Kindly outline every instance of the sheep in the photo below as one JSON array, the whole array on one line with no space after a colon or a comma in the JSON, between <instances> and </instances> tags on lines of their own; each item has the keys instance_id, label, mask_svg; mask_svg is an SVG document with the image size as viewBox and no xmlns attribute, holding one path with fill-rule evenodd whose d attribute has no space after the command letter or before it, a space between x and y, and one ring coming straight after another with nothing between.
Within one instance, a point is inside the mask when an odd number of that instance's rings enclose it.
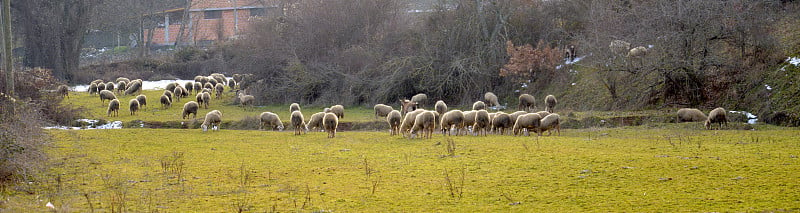
<instances>
[{"instance_id":1,"label":"sheep","mask_svg":"<svg viewBox=\"0 0 800 213\"><path fill-rule=\"evenodd\" d=\"M131 115L135 115L135 112L139 110L140 109L140 105L137 99L136 98L129 100L129 108Z\"/></svg>"},{"instance_id":2,"label":"sheep","mask_svg":"<svg viewBox=\"0 0 800 213\"><path fill-rule=\"evenodd\" d=\"M537 114L541 117L543 118L549 115L550 114L552 113L545 111L539 111L535 113Z\"/></svg>"},{"instance_id":3,"label":"sheep","mask_svg":"<svg viewBox=\"0 0 800 213\"><path fill-rule=\"evenodd\" d=\"M411 100L405 99L399 99L399 100L401 104L401 115L404 115L408 113L416 110L417 108L418 103L416 102L412 102Z\"/></svg>"},{"instance_id":4,"label":"sheep","mask_svg":"<svg viewBox=\"0 0 800 213\"><path fill-rule=\"evenodd\" d=\"M424 106L424 103L426 103L427 97L427 95L423 93L420 93L413 96L412 97L410 101L413 102L414 102L421 106Z\"/></svg>"},{"instance_id":5,"label":"sheep","mask_svg":"<svg viewBox=\"0 0 800 213\"><path fill-rule=\"evenodd\" d=\"M474 136L479 136L482 132L485 137L486 135L487 127L489 127L490 123L490 119L487 111L485 110L480 110L476 112L475 118L475 122L473 125L473 132Z\"/></svg>"},{"instance_id":6,"label":"sheep","mask_svg":"<svg viewBox=\"0 0 800 213\"><path fill-rule=\"evenodd\" d=\"M492 122L497 113L488 113L489 122L488 126L489 130L489 133L491 133L495 130L494 129Z\"/></svg>"},{"instance_id":7,"label":"sheep","mask_svg":"<svg viewBox=\"0 0 800 213\"><path fill-rule=\"evenodd\" d=\"M243 93L239 93L238 98L239 98L240 106L243 107L248 106L252 107L255 98L251 95L246 95Z\"/></svg>"},{"instance_id":8,"label":"sheep","mask_svg":"<svg viewBox=\"0 0 800 213\"><path fill-rule=\"evenodd\" d=\"M442 115L446 113L448 108L445 102L441 100L440 100L436 102L434 108L436 112Z\"/></svg>"},{"instance_id":9,"label":"sheep","mask_svg":"<svg viewBox=\"0 0 800 213\"><path fill-rule=\"evenodd\" d=\"M228 79L227 83L228 85L231 89L235 89L236 87L236 81L233 79Z\"/></svg>"},{"instance_id":10,"label":"sheep","mask_svg":"<svg viewBox=\"0 0 800 213\"><path fill-rule=\"evenodd\" d=\"M179 102L182 96L183 97L184 97L183 93L183 89L182 91L181 87L175 87L173 91L173 96L174 100L178 101ZM166 90L169 91L171 90Z\"/></svg>"},{"instance_id":11,"label":"sheep","mask_svg":"<svg viewBox=\"0 0 800 213\"><path fill-rule=\"evenodd\" d=\"M489 107L495 107L499 106L498 98L495 94L491 92L488 92L484 94L484 98Z\"/></svg>"},{"instance_id":12,"label":"sheep","mask_svg":"<svg viewBox=\"0 0 800 213\"><path fill-rule=\"evenodd\" d=\"M455 129L456 131L456 135L459 135L460 131L464 126L464 113L460 110L452 110L445 113L441 116L440 126L441 126L443 136L447 131L448 135L452 135L452 130Z\"/></svg>"},{"instance_id":13,"label":"sheep","mask_svg":"<svg viewBox=\"0 0 800 213\"><path fill-rule=\"evenodd\" d=\"M325 130L324 129L322 125L322 120L325 114L325 112L318 112L314 114L313 113L306 125L306 129L315 129L321 131Z\"/></svg>"},{"instance_id":14,"label":"sheep","mask_svg":"<svg viewBox=\"0 0 800 213\"><path fill-rule=\"evenodd\" d=\"M203 76L199 76L201 77L199 82L205 86L206 83L209 83L209 78Z\"/></svg>"},{"instance_id":15,"label":"sheep","mask_svg":"<svg viewBox=\"0 0 800 213\"><path fill-rule=\"evenodd\" d=\"M297 103L292 103L291 105L290 103L289 112L291 113L295 111L300 111L300 105Z\"/></svg>"},{"instance_id":16,"label":"sheep","mask_svg":"<svg viewBox=\"0 0 800 213\"><path fill-rule=\"evenodd\" d=\"M540 126L538 132L540 136L541 136L544 131L548 131L548 136L552 135L551 134L551 129L555 129L560 137L560 117L557 113L553 113L546 116L540 120Z\"/></svg>"},{"instance_id":17,"label":"sheep","mask_svg":"<svg viewBox=\"0 0 800 213\"><path fill-rule=\"evenodd\" d=\"M184 85L184 87L190 95L192 92L196 92L198 91L193 91L194 87L192 86L194 86L193 82L186 82Z\"/></svg>"},{"instance_id":18,"label":"sheep","mask_svg":"<svg viewBox=\"0 0 800 213\"><path fill-rule=\"evenodd\" d=\"M120 108L120 103L118 99L114 99L109 102L107 112L107 116L112 116L112 112L113 114L113 116L118 116L119 106Z\"/></svg>"},{"instance_id":19,"label":"sheep","mask_svg":"<svg viewBox=\"0 0 800 213\"><path fill-rule=\"evenodd\" d=\"M204 106L205 102L203 100L203 94L206 94L204 93L197 93L195 96L195 101L198 102L199 105Z\"/></svg>"},{"instance_id":20,"label":"sheep","mask_svg":"<svg viewBox=\"0 0 800 213\"><path fill-rule=\"evenodd\" d=\"M163 95L168 97L170 102L172 102L173 93L171 91L167 90L165 90L163 94Z\"/></svg>"},{"instance_id":21,"label":"sheep","mask_svg":"<svg viewBox=\"0 0 800 213\"><path fill-rule=\"evenodd\" d=\"M95 83L91 83L88 88L88 91L90 95L91 95L95 94L99 92L97 89L97 84Z\"/></svg>"},{"instance_id":22,"label":"sheep","mask_svg":"<svg viewBox=\"0 0 800 213\"><path fill-rule=\"evenodd\" d=\"M513 127L512 131L514 136L516 136L524 129L528 130L529 133L532 129L535 132L537 132L541 122L541 118L538 114L534 113L527 113L529 114L522 115L518 117Z\"/></svg>"},{"instance_id":23,"label":"sheep","mask_svg":"<svg viewBox=\"0 0 800 213\"><path fill-rule=\"evenodd\" d=\"M218 99L222 97L224 91L224 87L223 84L217 84L215 87L216 98Z\"/></svg>"},{"instance_id":24,"label":"sheep","mask_svg":"<svg viewBox=\"0 0 800 213\"><path fill-rule=\"evenodd\" d=\"M207 109L210 104L211 99L211 95L208 93L204 93L206 92L202 93L201 92L202 96L203 104L205 109Z\"/></svg>"},{"instance_id":25,"label":"sheep","mask_svg":"<svg viewBox=\"0 0 800 213\"><path fill-rule=\"evenodd\" d=\"M104 104L104 100L111 100L116 99L116 97L113 92L107 90L103 90L99 92L99 96L102 104L103 102Z\"/></svg>"},{"instance_id":26,"label":"sheep","mask_svg":"<svg viewBox=\"0 0 800 213\"><path fill-rule=\"evenodd\" d=\"M70 98L69 97L69 87L66 85L59 85L57 88L57 93L62 97Z\"/></svg>"},{"instance_id":27,"label":"sheep","mask_svg":"<svg viewBox=\"0 0 800 213\"><path fill-rule=\"evenodd\" d=\"M138 81L131 81L131 83L127 85L127 88L124 94L127 95L137 94L141 93L142 85L142 83Z\"/></svg>"},{"instance_id":28,"label":"sheep","mask_svg":"<svg viewBox=\"0 0 800 213\"><path fill-rule=\"evenodd\" d=\"M204 121L201 125L202 130L203 132L207 131L209 126L211 126L212 131L216 128L217 132L220 128L222 114L221 112L217 110L213 110L213 111L208 112L205 117Z\"/></svg>"},{"instance_id":29,"label":"sheep","mask_svg":"<svg viewBox=\"0 0 800 213\"><path fill-rule=\"evenodd\" d=\"M202 80L206 77L202 76L198 76L200 75L196 76L195 75L194 80L195 82L199 82L204 81Z\"/></svg>"},{"instance_id":30,"label":"sheep","mask_svg":"<svg viewBox=\"0 0 800 213\"><path fill-rule=\"evenodd\" d=\"M186 119L190 114L194 114L192 118L196 118L197 113L199 106L200 105L196 102L194 101L190 101L186 103L185 103L183 108L182 115L182 119Z\"/></svg>"},{"instance_id":31,"label":"sheep","mask_svg":"<svg viewBox=\"0 0 800 213\"><path fill-rule=\"evenodd\" d=\"M630 49L627 55L627 57L634 58L640 58L644 57L647 53L648 49L642 46L640 46Z\"/></svg>"},{"instance_id":32,"label":"sheep","mask_svg":"<svg viewBox=\"0 0 800 213\"><path fill-rule=\"evenodd\" d=\"M215 87L218 83L219 85L219 81L216 80L216 79L209 77L208 79L208 83L209 83L213 86L211 87Z\"/></svg>"},{"instance_id":33,"label":"sheep","mask_svg":"<svg viewBox=\"0 0 800 213\"><path fill-rule=\"evenodd\" d=\"M214 89L214 85L209 82L207 82L203 84L203 88L207 89L212 90Z\"/></svg>"},{"instance_id":34,"label":"sheep","mask_svg":"<svg viewBox=\"0 0 800 213\"><path fill-rule=\"evenodd\" d=\"M693 108L682 108L677 111L677 117L676 122L698 122L703 121L707 119L707 116L701 111L697 109Z\"/></svg>"},{"instance_id":35,"label":"sheep","mask_svg":"<svg viewBox=\"0 0 800 213\"><path fill-rule=\"evenodd\" d=\"M472 111L467 111L463 112L464 116L463 124L465 128L467 128L471 129L475 122L475 120L477 112L476 110L470 110Z\"/></svg>"},{"instance_id":36,"label":"sheep","mask_svg":"<svg viewBox=\"0 0 800 213\"><path fill-rule=\"evenodd\" d=\"M171 107L171 102L170 98L166 95L162 95L160 98L160 102L162 106L163 109L167 109L167 108Z\"/></svg>"},{"instance_id":37,"label":"sheep","mask_svg":"<svg viewBox=\"0 0 800 213\"><path fill-rule=\"evenodd\" d=\"M172 91L176 90L175 89L179 84L177 82L173 82L168 84L167 84L165 88L165 90Z\"/></svg>"},{"instance_id":38,"label":"sheep","mask_svg":"<svg viewBox=\"0 0 800 213\"><path fill-rule=\"evenodd\" d=\"M407 113L406 114L402 121L400 125L399 130L403 137L406 137L406 133L413 127L415 120L416 116L424 111L423 109L417 109L417 110Z\"/></svg>"},{"instance_id":39,"label":"sheep","mask_svg":"<svg viewBox=\"0 0 800 213\"><path fill-rule=\"evenodd\" d=\"M303 115L300 111L295 111L291 113L291 120L290 118L293 127L295 131L295 135L300 135L302 129L302 132L307 134L308 128L307 130Z\"/></svg>"},{"instance_id":40,"label":"sheep","mask_svg":"<svg viewBox=\"0 0 800 213\"><path fill-rule=\"evenodd\" d=\"M177 89L181 90L181 95L182 99L184 97L188 97L190 94L187 89L186 90L183 86L179 85L177 86L176 87L176 91Z\"/></svg>"},{"instance_id":41,"label":"sheep","mask_svg":"<svg viewBox=\"0 0 800 213\"><path fill-rule=\"evenodd\" d=\"M508 130L513 127L514 123L515 122L511 120L511 115L502 112L498 112L492 120L492 128L496 130L497 134L503 135Z\"/></svg>"},{"instance_id":42,"label":"sheep","mask_svg":"<svg viewBox=\"0 0 800 213\"><path fill-rule=\"evenodd\" d=\"M123 77L119 77L114 81L119 82L125 82L126 84L130 83L131 80L127 78Z\"/></svg>"},{"instance_id":43,"label":"sheep","mask_svg":"<svg viewBox=\"0 0 800 213\"><path fill-rule=\"evenodd\" d=\"M388 116L388 114L394 110L392 107L384 104L377 104L373 107L376 120L379 117L384 117Z\"/></svg>"},{"instance_id":44,"label":"sheep","mask_svg":"<svg viewBox=\"0 0 800 213\"><path fill-rule=\"evenodd\" d=\"M193 89L196 93L200 93L203 88L203 85L202 84L198 82L194 82L193 85Z\"/></svg>"},{"instance_id":45,"label":"sheep","mask_svg":"<svg viewBox=\"0 0 800 213\"><path fill-rule=\"evenodd\" d=\"M472 110L474 111L481 110L485 110L486 108L486 106L484 102L482 101L475 101L477 102L473 103Z\"/></svg>"},{"instance_id":46,"label":"sheep","mask_svg":"<svg viewBox=\"0 0 800 213\"><path fill-rule=\"evenodd\" d=\"M620 40L615 40L610 43L609 48L611 51L613 53L617 55L622 55L627 53L631 48L631 44L627 42Z\"/></svg>"},{"instance_id":47,"label":"sheep","mask_svg":"<svg viewBox=\"0 0 800 213\"><path fill-rule=\"evenodd\" d=\"M259 117L260 117L260 126L259 130L265 129L263 128L265 127L269 127L273 130L277 129L278 131L282 131L284 128L283 124L277 114L270 112L262 112Z\"/></svg>"},{"instance_id":48,"label":"sheep","mask_svg":"<svg viewBox=\"0 0 800 213\"><path fill-rule=\"evenodd\" d=\"M99 91L106 90L106 84L101 82L102 83L97 83L97 90Z\"/></svg>"},{"instance_id":49,"label":"sheep","mask_svg":"<svg viewBox=\"0 0 800 213\"><path fill-rule=\"evenodd\" d=\"M327 133L328 131L328 138L334 138L336 133L336 130L338 126L338 115L337 115L333 113L326 113L323 118L323 126Z\"/></svg>"},{"instance_id":50,"label":"sheep","mask_svg":"<svg viewBox=\"0 0 800 213\"><path fill-rule=\"evenodd\" d=\"M209 76L212 78L218 83L216 84L225 84L227 82L224 74L217 73L213 73Z\"/></svg>"},{"instance_id":51,"label":"sheep","mask_svg":"<svg viewBox=\"0 0 800 213\"><path fill-rule=\"evenodd\" d=\"M712 124L714 123L718 123L720 127L716 129L721 129L721 128L724 123L727 128L727 120L726 111L724 108L718 107L713 110L709 113L704 125L708 130L712 129Z\"/></svg>"},{"instance_id":52,"label":"sheep","mask_svg":"<svg viewBox=\"0 0 800 213\"><path fill-rule=\"evenodd\" d=\"M341 105L335 105L330 108L331 112L337 115L337 117L341 119L344 118L344 107Z\"/></svg>"},{"instance_id":53,"label":"sheep","mask_svg":"<svg viewBox=\"0 0 800 213\"><path fill-rule=\"evenodd\" d=\"M557 103L555 96L551 95L547 95L545 99L546 111L550 112L551 113L553 112L554 108Z\"/></svg>"},{"instance_id":54,"label":"sheep","mask_svg":"<svg viewBox=\"0 0 800 213\"><path fill-rule=\"evenodd\" d=\"M517 109L521 111L531 112L534 110L535 106L535 97L529 94L521 94L519 97L519 102L518 107Z\"/></svg>"},{"instance_id":55,"label":"sheep","mask_svg":"<svg viewBox=\"0 0 800 213\"><path fill-rule=\"evenodd\" d=\"M390 135L393 136L398 134L400 125L401 123L402 117L401 113L397 110L393 110L387 114L387 121L390 127Z\"/></svg>"},{"instance_id":56,"label":"sheep","mask_svg":"<svg viewBox=\"0 0 800 213\"><path fill-rule=\"evenodd\" d=\"M118 81L117 86L116 92L119 94L123 94L123 93L127 88L128 83L124 81Z\"/></svg>"},{"instance_id":57,"label":"sheep","mask_svg":"<svg viewBox=\"0 0 800 213\"><path fill-rule=\"evenodd\" d=\"M518 111L510 114L509 115L512 122L516 122L516 120L519 116L529 113L525 111Z\"/></svg>"},{"instance_id":58,"label":"sheep","mask_svg":"<svg viewBox=\"0 0 800 213\"><path fill-rule=\"evenodd\" d=\"M141 108L145 108L147 104L146 96L143 94L139 95L136 98L139 103Z\"/></svg>"},{"instance_id":59,"label":"sheep","mask_svg":"<svg viewBox=\"0 0 800 213\"><path fill-rule=\"evenodd\" d=\"M434 128L435 130L436 122L434 111L424 111L416 116L415 119L414 124L411 129L410 134L410 139L414 139L419 131L423 131L423 138L431 138Z\"/></svg>"},{"instance_id":60,"label":"sheep","mask_svg":"<svg viewBox=\"0 0 800 213\"><path fill-rule=\"evenodd\" d=\"M113 82L109 82L107 83L106 84L105 89L113 92L115 91L115 86Z\"/></svg>"}]
</instances>

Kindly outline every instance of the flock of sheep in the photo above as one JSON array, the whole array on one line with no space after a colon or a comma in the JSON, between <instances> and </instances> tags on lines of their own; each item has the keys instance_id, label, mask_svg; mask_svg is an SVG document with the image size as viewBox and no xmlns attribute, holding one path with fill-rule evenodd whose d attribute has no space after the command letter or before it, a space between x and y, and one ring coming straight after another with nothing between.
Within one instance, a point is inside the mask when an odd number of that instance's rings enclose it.
<instances>
[{"instance_id":1,"label":"flock of sheep","mask_svg":"<svg viewBox=\"0 0 800 213\"><path fill-rule=\"evenodd\" d=\"M677 111L677 122L697 122L704 121L704 126L708 129L713 129L712 124L718 124L717 129L721 129L723 125L727 126L727 116L725 108L718 107L709 112L708 116L704 113L698 109L692 108L682 108Z\"/></svg>"}]
</instances>

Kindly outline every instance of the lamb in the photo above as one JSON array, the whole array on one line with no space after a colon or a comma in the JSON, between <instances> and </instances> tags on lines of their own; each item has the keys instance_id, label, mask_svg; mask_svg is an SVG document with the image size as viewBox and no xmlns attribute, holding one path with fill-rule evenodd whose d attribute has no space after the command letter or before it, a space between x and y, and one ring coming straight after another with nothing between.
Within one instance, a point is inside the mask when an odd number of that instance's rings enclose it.
<instances>
[{"instance_id":1,"label":"lamb","mask_svg":"<svg viewBox=\"0 0 800 213\"><path fill-rule=\"evenodd\" d=\"M113 92L106 90L102 90L101 92L100 90L99 96L102 103L104 103L104 100L111 100L116 99L116 97Z\"/></svg>"},{"instance_id":2,"label":"lamb","mask_svg":"<svg viewBox=\"0 0 800 213\"><path fill-rule=\"evenodd\" d=\"M400 99L401 107L401 114L404 115L417 109L417 102L413 102L409 100L405 99Z\"/></svg>"},{"instance_id":3,"label":"lamb","mask_svg":"<svg viewBox=\"0 0 800 213\"><path fill-rule=\"evenodd\" d=\"M344 107L341 105L335 105L330 108L332 113L336 114L339 119L344 118Z\"/></svg>"},{"instance_id":4,"label":"lamb","mask_svg":"<svg viewBox=\"0 0 800 213\"><path fill-rule=\"evenodd\" d=\"M291 113L295 111L300 111L300 105L297 103L292 103L289 108L290 112Z\"/></svg>"},{"instance_id":5,"label":"lamb","mask_svg":"<svg viewBox=\"0 0 800 213\"><path fill-rule=\"evenodd\" d=\"M617 55L622 55L627 53L631 48L631 44L627 42L620 40L615 40L610 43L609 48L611 51L613 53Z\"/></svg>"},{"instance_id":6,"label":"lamb","mask_svg":"<svg viewBox=\"0 0 800 213\"><path fill-rule=\"evenodd\" d=\"M472 109L474 111L481 110L485 110L486 108L486 106L484 102L482 101L477 101L473 104Z\"/></svg>"},{"instance_id":7,"label":"lamb","mask_svg":"<svg viewBox=\"0 0 800 213\"><path fill-rule=\"evenodd\" d=\"M644 57L647 53L648 49L642 46L640 46L630 49L627 55L627 57L634 58L640 58Z\"/></svg>"},{"instance_id":8,"label":"lamb","mask_svg":"<svg viewBox=\"0 0 800 213\"><path fill-rule=\"evenodd\" d=\"M423 138L428 138L430 139L436 126L436 122L435 118L434 111L424 111L416 116L415 119L414 124L411 129L410 134L410 139L414 139L419 131L423 131Z\"/></svg>"},{"instance_id":9,"label":"lamb","mask_svg":"<svg viewBox=\"0 0 800 213\"><path fill-rule=\"evenodd\" d=\"M551 130L554 129L556 130L559 136L560 136L560 117L557 113L553 113L543 117L540 121L540 126L538 132L540 136L541 136L544 131L548 131L548 136L552 135L551 134Z\"/></svg>"},{"instance_id":10,"label":"lamb","mask_svg":"<svg viewBox=\"0 0 800 213\"><path fill-rule=\"evenodd\" d=\"M224 91L224 87L223 84L217 84L215 87L216 98L218 99L222 97Z\"/></svg>"},{"instance_id":11,"label":"lamb","mask_svg":"<svg viewBox=\"0 0 800 213\"><path fill-rule=\"evenodd\" d=\"M533 111L535 107L535 97L529 94L520 94L519 99L518 110L529 112Z\"/></svg>"},{"instance_id":12,"label":"lamb","mask_svg":"<svg viewBox=\"0 0 800 213\"><path fill-rule=\"evenodd\" d=\"M249 106L252 107L255 98L251 95L246 95L243 93L239 93L239 95L238 96L241 107Z\"/></svg>"},{"instance_id":13,"label":"lamb","mask_svg":"<svg viewBox=\"0 0 800 213\"><path fill-rule=\"evenodd\" d=\"M295 131L295 135L300 135L302 129L302 132L307 134L308 129L306 128L306 124L304 120L303 114L299 111L295 111L291 113L291 122L293 127Z\"/></svg>"},{"instance_id":14,"label":"lamb","mask_svg":"<svg viewBox=\"0 0 800 213\"><path fill-rule=\"evenodd\" d=\"M128 86L127 84L127 88L124 94L127 95L137 94L141 93L142 85L142 83L138 81L131 81L131 82Z\"/></svg>"},{"instance_id":15,"label":"lamb","mask_svg":"<svg viewBox=\"0 0 800 213\"><path fill-rule=\"evenodd\" d=\"M390 127L390 134L391 136L396 135L398 134L400 125L401 123L402 117L401 113L397 110L392 110L391 112L387 114L387 121Z\"/></svg>"},{"instance_id":16,"label":"lamb","mask_svg":"<svg viewBox=\"0 0 800 213\"><path fill-rule=\"evenodd\" d=\"M417 109L417 110L407 113L403 119L400 125L399 130L403 137L406 137L406 133L413 127L415 120L416 116L424 111L423 109Z\"/></svg>"},{"instance_id":17,"label":"lamb","mask_svg":"<svg viewBox=\"0 0 800 213\"><path fill-rule=\"evenodd\" d=\"M146 96L143 94L136 96L136 99L139 103L141 108L145 108L147 104Z\"/></svg>"},{"instance_id":18,"label":"lamb","mask_svg":"<svg viewBox=\"0 0 800 213\"><path fill-rule=\"evenodd\" d=\"M212 130L216 129L218 131L220 128L222 114L221 112L217 110L213 110L213 111L208 112L205 117L204 121L201 125L202 130L203 132L207 131L210 125Z\"/></svg>"},{"instance_id":19,"label":"lamb","mask_svg":"<svg viewBox=\"0 0 800 213\"><path fill-rule=\"evenodd\" d=\"M464 113L460 110L452 110L445 113L441 116L441 120L440 122L443 136L447 131L448 135L452 135L452 129L456 130L456 135L459 135L460 131L464 126Z\"/></svg>"},{"instance_id":20,"label":"lamb","mask_svg":"<svg viewBox=\"0 0 800 213\"><path fill-rule=\"evenodd\" d=\"M105 89L113 92L115 91L115 86L113 82L109 82L107 83L106 84Z\"/></svg>"},{"instance_id":21,"label":"lamb","mask_svg":"<svg viewBox=\"0 0 800 213\"><path fill-rule=\"evenodd\" d=\"M498 112L492 120L492 128L496 130L497 134L503 135L508 130L513 127L514 123L515 122L511 120L511 115L502 112Z\"/></svg>"},{"instance_id":22,"label":"lamb","mask_svg":"<svg viewBox=\"0 0 800 213\"><path fill-rule=\"evenodd\" d=\"M99 83L97 83L97 90L99 91L106 90L106 84L101 82Z\"/></svg>"},{"instance_id":23,"label":"lamb","mask_svg":"<svg viewBox=\"0 0 800 213\"><path fill-rule=\"evenodd\" d=\"M166 96L168 95L162 95L160 98L160 102L162 106L163 109L167 109L167 108L171 107L171 101L169 97Z\"/></svg>"},{"instance_id":24,"label":"lamb","mask_svg":"<svg viewBox=\"0 0 800 213\"><path fill-rule=\"evenodd\" d=\"M90 95L91 95L95 94L99 92L97 89L97 84L95 83L91 83L88 88L88 91Z\"/></svg>"},{"instance_id":25,"label":"lamb","mask_svg":"<svg viewBox=\"0 0 800 213\"><path fill-rule=\"evenodd\" d=\"M120 103L118 99L114 99L109 102L109 103L107 111L107 116L112 116L112 112L113 114L113 116L119 116L118 113L120 105Z\"/></svg>"},{"instance_id":26,"label":"lamb","mask_svg":"<svg viewBox=\"0 0 800 213\"><path fill-rule=\"evenodd\" d=\"M485 110L478 110L475 116L475 122L473 125L473 134L476 136L480 135L482 132L484 136L486 136L487 128L489 127L490 123L490 119L487 111Z\"/></svg>"},{"instance_id":27,"label":"lamb","mask_svg":"<svg viewBox=\"0 0 800 213\"><path fill-rule=\"evenodd\" d=\"M194 86L193 82L186 82L184 85L184 87L187 91L188 92L191 94L192 93L194 88L193 86ZM197 92L196 90L193 92Z\"/></svg>"},{"instance_id":28,"label":"lamb","mask_svg":"<svg viewBox=\"0 0 800 213\"><path fill-rule=\"evenodd\" d=\"M196 102L194 101L190 101L186 103L185 103L183 108L182 115L182 119L186 119L190 114L194 114L192 118L196 118L197 113L199 106L200 105Z\"/></svg>"},{"instance_id":29,"label":"lamb","mask_svg":"<svg viewBox=\"0 0 800 213\"><path fill-rule=\"evenodd\" d=\"M721 128L724 123L727 128L727 120L726 111L724 108L718 107L713 110L709 113L704 125L708 130L713 129L711 125L714 123L718 123L719 125L720 126L716 129L721 129Z\"/></svg>"},{"instance_id":30,"label":"lamb","mask_svg":"<svg viewBox=\"0 0 800 213\"><path fill-rule=\"evenodd\" d=\"M140 105L137 99L136 98L129 100L129 108L131 115L135 115L135 112L139 110L140 109Z\"/></svg>"},{"instance_id":31,"label":"lamb","mask_svg":"<svg viewBox=\"0 0 800 213\"><path fill-rule=\"evenodd\" d=\"M69 87L66 85L59 85L56 90L59 95L63 97L69 98Z\"/></svg>"},{"instance_id":32,"label":"lamb","mask_svg":"<svg viewBox=\"0 0 800 213\"><path fill-rule=\"evenodd\" d=\"M513 135L516 136L524 129L528 130L529 133L531 131L538 132L538 128L540 127L541 122L541 118L538 114L534 113L527 113L529 114L522 115L518 117L513 127L512 132L513 130Z\"/></svg>"},{"instance_id":33,"label":"lamb","mask_svg":"<svg viewBox=\"0 0 800 213\"><path fill-rule=\"evenodd\" d=\"M375 112L375 116L376 120L378 117L384 117L388 116L388 114L394 110L392 107L384 104L375 104L373 108Z\"/></svg>"},{"instance_id":34,"label":"lamb","mask_svg":"<svg viewBox=\"0 0 800 213\"><path fill-rule=\"evenodd\" d=\"M677 117L676 122L698 122L703 121L707 119L707 116L701 111L697 109L693 108L682 108L677 111Z\"/></svg>"},{"instance_id":35,"label":"lamb","mask_svg":"<svg viewBox=\"0 0 800 213\"><path fill-rule=\"evenodd\" d=\"M270 112L264 112L260 114L260 130L264 129L264 127L268 127L272 128L272 130L278 129L278 131L282 131L284 128L283 124L277 114Z\"/></svg>"},{"instance_id":36,"label":"lamb","mask_svg":"<svg viewBox=\"0 0 800 213\"><path fill-rule=\"evenodd\" d=\"M495 107L499 106L498 98L495 94L491 92L487 92L486 94L485 92L484 98L488 104L488 107Z\"/></svg>"},{"instance_id":37,"label":"lamb","mask_svg":"<svg viewBox=\"0 0 800 213\"><path fill-rule=\"evenodd\" d=\"M435 111L441 115L445 114L446 113L448 108L445 102L441 100L440 100L436 102L434 107Z\"/></svg>"},{"instance_id":38,"label":"lamb","mask_svg":"<svg viewBox=\"0 0 800 213\"><path fill-rule=\"evenodd\" d=\"M203 104L205 109L207 109L210 104L211 96L209 93L203 92L205 93L201 93L202 95Z\"/></svg>"},{"instance_id":39,"label":"lamb","mask_svg":"<svg viewBox=\"0 0 800 213\"><path fill-rule=\"evenodd\" d=\"M325 130L324 129L322 123L323 118L325 114L325 112L318 112L314 114L313 113L306 125L306 129L315 129L321 131Z\"/></svg>"},{"instance_id":40,"label":"lamb","mask_svg":"<svg viewBox=\"0 0 800 213\"><path fill-rule=\"evenodd\" d=\"M338 119L336 114L332 113L326 113L323 118L323 126L327 133L328 131L328 138L334 138L336 133L336 130L338 126Z\"/></svg>"},{"instance_id":41,"label":"lamb","mask_svg":"<svg viewBox=\"0 0 800 213\"><path fill-rule=\"evenodd\" d=\"M557 104L557 100L556 100L555 96L551 95L547 95L545 99L546 109L548 112L552 113L556 104Z\"/></svg>"},{"instance_id":42,"label":"lamb","mask_svg":"<svg viewBox=\"0 0 800 213\"><path fill-rule=\"evenodd\" d=\"M123 93L127 88L128 83L124 81L118 81L117 86L117 91L115 91L119 94L123 94Z\"/></svg>"},{"instance_id":43,"label":"lamb","mask_svg":"<svg viewBox=\"0 0 800 213\"><path fill-rule=\"evenodd\" d=\"M427 99L428 98L426 94L422 93L420 93L413 96L412 97L410 101L413 102L417 103L419 105L424 105Z\"/></svg>"}]
</instances>

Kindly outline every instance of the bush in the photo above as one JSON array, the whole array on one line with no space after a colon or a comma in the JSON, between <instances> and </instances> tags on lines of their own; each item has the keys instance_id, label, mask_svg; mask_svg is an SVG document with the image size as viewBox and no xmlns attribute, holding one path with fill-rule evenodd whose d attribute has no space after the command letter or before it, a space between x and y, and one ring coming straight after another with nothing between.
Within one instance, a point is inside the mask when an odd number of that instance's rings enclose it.
<instances>
[{"instance_id":1,"label":"bush","mask_svg":"<svg viewBox=\"0 0 800 213\"><path fill-rule=\"evenodd\" d=\"M49 138L43 131L41 127L44 119L41 116L40 109L36 108L36 104L32 104L22 101L0 94L0 182L5 182L27 178L41 168L46 159L46 156L42 149L48 142Z\"/></svg>"}]
</instances>

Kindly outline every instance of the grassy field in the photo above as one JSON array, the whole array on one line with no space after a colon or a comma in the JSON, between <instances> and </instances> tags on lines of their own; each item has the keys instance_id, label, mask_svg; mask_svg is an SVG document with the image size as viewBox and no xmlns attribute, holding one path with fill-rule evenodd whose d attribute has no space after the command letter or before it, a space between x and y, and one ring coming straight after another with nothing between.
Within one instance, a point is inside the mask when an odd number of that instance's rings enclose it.
<instances>
[{"instance_id":1,"label":"grassy field","mask_svg":"<svg viewBox=\"0 0 800 213\"><path fill-rule=\"evenodd\" d=\"M299 136L286 132L227 130L203 133L194 129L48 130L55 142L49 149L51 169L28 183L4 190L0 208L14 212L44 211L46 202L51 202L62 212L112 211L153 212L283 212L291 211L379 212L581 212L585 211L602 212L724 212L800 210L800 130L771 127L756 131L729 130L717 131L698 130L691 124L669 124L657 129L638 127L567 130L557 137L470 136L448 137L437 135L428 140L409 140L383 132L340 132L335 139L326 139L324 133L315 132Z\"/></svg>"}]
</instances>

